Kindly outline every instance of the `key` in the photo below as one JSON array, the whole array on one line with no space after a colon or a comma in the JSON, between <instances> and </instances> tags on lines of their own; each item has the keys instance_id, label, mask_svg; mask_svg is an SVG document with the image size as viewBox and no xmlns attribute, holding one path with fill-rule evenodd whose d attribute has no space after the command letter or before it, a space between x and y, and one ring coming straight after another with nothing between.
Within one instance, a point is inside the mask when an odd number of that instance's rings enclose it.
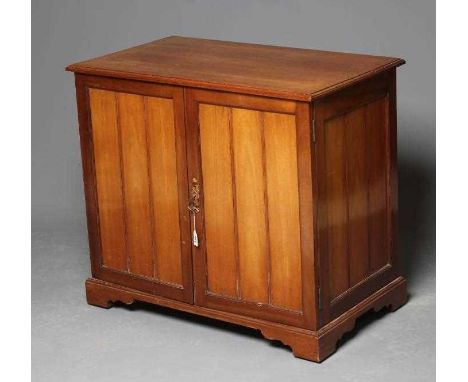
<instances>
[{"instance_id":1,"label":"key","mask_svg":"<svg viewBox=\"0 0 468 382\"><path fill-rule=\"evenodd\" d=\"M192 211L193 221L193 227L192 238L192 242L195 247L199 247L199 242L197 233L196 228L196 211L194 210Z\"/></svg>"}]
</instances>

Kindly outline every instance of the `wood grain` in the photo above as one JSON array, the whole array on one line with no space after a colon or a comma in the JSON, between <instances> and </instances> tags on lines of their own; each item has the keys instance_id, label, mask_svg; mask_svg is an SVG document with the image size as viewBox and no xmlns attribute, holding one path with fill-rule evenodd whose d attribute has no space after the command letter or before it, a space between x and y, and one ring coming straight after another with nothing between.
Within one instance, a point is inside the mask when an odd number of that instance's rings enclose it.
<instances>
[{"instance_id":1,"label":"wood grain","mask_svg":"<svg viewBox=\"0 0 468 382\"><path fill-rule=\"evenodd\" d=\"M154 266L152 228L152 220L150 208L150 182L148 176L147 140L146 136L144 100L142 96L124 93L117 93L120 128L122 140L121 144L122 154L125 206L126 216L126 236L129 259L129 268L131 273L148 277L155 277Z\"/></svg>"},{"instance_id":2,"label":"wood grain","mask_svg":"<svg viewBox=\"0 0 468 382\"><path fill-rule=\"evenodd\" d=\"M173 101L169 99L150 97L145 97L145 106L147 117L147 134L148 138L149 166L151 183L154 226L155 264L158 280L178 284L182 284L181 248L181 236L179 221L179 207L176 145Z\"/></svg>"},{"instance_id":3,"label":"wood grain","mask_svg":"<svg viewBox=\"0 0 468 382\"><path fill-rule=\"evenodd\" d=\"M399 206L398 199L398 166L397 110L396 69L391 69L388 74L388 81L387 104L388 132L386 137L388 150L387 169L388 182L387 193L389 214L387 231L389 244L388 249L388 254L389 260L396 274L400 275L403 271L403 262L400 256L398 256L398 210Z\"/></svg>"},{"instance_id":4,"label":"wood grain","mask_svg":"<svg viewBox=\"0 0 468 382\"><path fill-rule=\"evenodd\" d=\"M89 247L89 255L91 266L91 273L93 277L99 277L100 270L103 266L102 255L102 247L99 224L98 198L96 172L96 167L94 151L92 126L91 109L89 91L83 75L75 74L76 99L80 142L83 182L86 207L86 217Z\"/></svg>"},{"instance_id":5,"label":"wood grain","mask_svg":"<svg viewBox=\"0 0 468 382\"><path fill-rule=\"evenodd\" d=\"M387 194L386 190L387 186L386 159L386 132L387 128L386 107L386 97L372 103L367 106L367 120L366 120L369 157L368 156L369 170L369 237L370 267L371 271L376 271L388 263L388 257L387 236L386 232L387 226Z\"/></svg>"},{"instance_id":6,"label":"wood grain","mask_svg":"<svg viewBox=\"0 0 468 382\"><path fill-rule=\"evenodd\" d=\"M298 171L297 162L296 120L293 115L273 113L264 113L266 171L268 194L268 217L270 237L271 275L271 301L273 305L299 311L302 311L302 282L299 209Z\"/></svg>"},{"instance_id":7,"label":"wood grain","mask_svg":"<svg viewBox=\"0 0 468 382\"><path fill-rule=\"evenodd\" d=\"M264 175L262 159L262 130L259 112L244 109L232 108L232 131L236 197L237 230L239 254L239 274L241 299L265 304L269 302L268 276L269 272L266 218L264 181Z\"/></svg>"},{"instance_id":8,"label":"wood grain","mask_svg":"<svg viewBox=\"0 0 468 382\"><path fill-rule=\"evenodd\" d=\"M313 247L308 241L313 233L311 217L306 214L311 211L310 132L309 108L307 104L273 100L257 97L191 89L186 90L186 114L188 138L188 163L189 177L198 177L203 179L201 198L201 213L196 217L201 240L199 248L193 248L196 301L197 305L306 328L314 327L314 290ZM283 172L284 166L293 169L297 178L299 167L304 175L301 179L301 197L304 202L302 225L296 233L304 243L304 260L299 253L299 273L290 285L300 284L301 296L292 300L297 302L273 305L271 293L271 276L268 201L267 163L264 130L264 117L270 112L279 116L271 117L281 137L283 127L290 143L296 138L296 128L302 139L294 154L288 144L289 159L296 165L273 163L275 171ZM205 187L214 180L224 182L219 192L228 184L227 190L234 200L233 207L234 223L239 221L237 214L247 219L251 218L246 212L238 210L239 196L250 210L254 220L262 223L260 216L266 221L259 228L255 226L252 232L235 223L232 231L235 238L231 245L240 247L240 240L252 240L253 244L263 243L264 252L250 252L249 256L260 256L260 260L246 258L250 262L262 264L261 272L265 272L267 277L260 275L262 292L261 296L244 296L245 287L239 297L213 291L207 280L214 268L209 264L210 237L224 235L224 222L211 226L211 235L204 227L205 223L209 225L208 215L213 215L203 203L212 199L213 203L222 202L223 195L218 197ZM208 151L204 137L207 130L216 128L209 124L231 130L232 138L230 157ZM233 268L240 285L245 276L232 266L226 267L222 262L219 266L220 272ZM218 119L206 115L227 108L227 116ZM275 293L289 294L285 279L277 288ZM212 169L208 172L204 158L208 155L218 158L210 161ZM222 181L230 169L231 183ZM222 151L221 146L229 147L227 143L211 145ZM275 139L274 146L280 147L281 138ZM238 172L243 184L239 190ZM191 143L200 141L200 148ZM298 192L298 178L294 189ZM228 276L219 280L233 280ZM248 177L248 173L260 174ZM223 174L223 178L218 177L218 173ZM245 231L237 234L237 229ZM252 203L251 198L259 202ZM278 215L275 219L284 219ZM291 264L296 263L293 257ZM288 271L282 269L277 272ZM258 283L258 279L251 282Z\"/></svg>"},{"instance_id":9,"label":"wood grain","mask_svg":"<svg viewBox=\"0 0 468 382\"><path fill-rule=\"evenodd\" d=\"M368 232L369 228L368 221L368 167L367 152L369 148L367 144L366 133L366 105L356 109L344 116L344 122L346 145L346 159L348 169L346 174L347 188L348 218L348 246L350 287L356 284L367 276L369 268L369 252L368 243L369 239Z\"/></svg>"},{"instance_id":10,"label":"wood grain","mask_svg":"<svg viewBox=\"0 0 468 382\"><path fill-rule=\"evenodd\" d=\"M317 128L317 184L319 202L316 207L318 215L320 262L328 266L321 266L321 280L329 280L321 290L323 304L319 314L321 323L327 322L345 312L358 302L399 275L401 271L394 264L390 254L394 247L394 211L396 168L395 146L390 142L395 139L395 130L390 131L390 113L389 91L393 93L394 73L386 73L325 98L317 103L314 114ZM332 158L341 157L338 161ZM332 126L338 122L340 126Z\"/></svg>"},{"instance_id":11,"label":"wood grain","mask_svg":"<svg viewBox=\"0 0 468 382\"><path fill-rule=\"evenodd\" d=\"M230 128L230 109L225 107L201 104L199 108L201 156L203 179L204 212L205 218L206 253L208 286L208 290L215 293L234 297L238 297L237 274L237 250L235 230L233 183Z\"/></svg>"},{"instance_id":12,"label":"wood grain","mask_svg":"<svg viewBox=\"0 0 468 382\"><path fill-rule=\"evenodd\" d=\"M75 72L145 81L219 90L303 101L309 101L320 96L331 93L376 74L403 64L404 60L396 58L292 48L171 36L166 38L94 59L70 65L67 69Z\"/></svg>"},{"instance_id":13,"label":"wood grain","mask_svg":"<svg viewBox=\"0 0 468 382\"><path fill-rule=\"evenodd\" d=\"M325 126L326 174L327 203L328 225L329 229L328 236L328 251L330 274L329 273L330 291L330 296L332 299L345 291L349 288L349 268L348 245L348 215L346 174L347 170L346 153L346 143L343 117L337 117L328 121Z\"/></svg>"},{"instance_id":14,"label":"wood grain","mask_svg":"<svg viewBox=\"0 0 468 382\"><path fill-rule=\"evenodd\" d=\"M305 327L315 330L319 327L319 315L316 308L322 303L319 299L319 295L321 296L319 284L320 279L319 266L320 263L319 252L315 250L317 242L318 225L317 224L317 202L316 185L314 181L318 174L315 173L315 152L316 144L313 138L315 138L313 117L315 113L315 107L306 103L298 103L295 114L296 130L297 156L297 165L299 189L299 209L300 231L302 295L302 311L305 323Z\"/></svg>"},{"instance_id":15,"label":"wood grain","mask_svg":"<svg viewBox=\"0 0 468 382\"><path fill-rule=\"evenodd\" d=\"M109 268L127 271L127 260L125 238L125 220L124 216L120 161L119 136L117 125L116 99L113 92L103 90L89 89L94 150L98 199L100 218L99 222L103 264Z\"/></svg>"},{"instance_id":16,"label":"wood grain","mask_svg":"<svg viewBox=\"0 0 468 382\"><path fill-rule=\"evenodd\" d=\"M83 176L85 189L90 250L93 277L180 301L193 303L192 265L190 249L190 229L187 214L180 206L185 209L188 198L187 191L184 115L183 90L175 87L137 83L130 81L92 77L84 75L76 75L76 83L80 130L80 139L83 161ZM127 206L124 193L124 172L122 149L122 139L118 139L115 145L115 133L121 138L121 126L123 121L119 116L117 100L121 92L131 96L136 94L157 99L170 99L173 104L174 114L174 122L176 126L177 174L179 209L179 219L181 230L181 237L179 241L182 247L182 284L157 279L153 276L149 276L128 271L129 260L125 259L123 269L118 269L103 260L103 250L102 241L104 234L101 224L104 213L99 203L96 166L100 160L95 160L100 156L111 162L113 170L106 172L103 176L119 173L120 187L113 185L110 191L114 194L120 191L122 199L121 205L115 205L112 212L116 217L114 225L118 224L118 214L125 217ZM124 229L107 230L108 237L115 241L120 240L126 243L126 223ZM104 128L97 123L93 125L93 121L115 120L115 131ZM101 108L91 107L91 99L96 94L107 95L99 101ZM96 153L101 148L94 144L94 133L100 135L101 144L106 144L103 154ZM114 154L109 157L104 156L109 145L114 146ZM152 214L152 197L145 208ZM150 152L143 146L136 145L145 150L149 164ZM143 117L148 123L148 113L143 113ZM150 170L147 166L146 173L150 176ZM151 183L147 183L148 189L151 189ZM114 116L109 118L113 110ZM100 131L93 132L96 128Z\"/></svg>"}]
</instances>

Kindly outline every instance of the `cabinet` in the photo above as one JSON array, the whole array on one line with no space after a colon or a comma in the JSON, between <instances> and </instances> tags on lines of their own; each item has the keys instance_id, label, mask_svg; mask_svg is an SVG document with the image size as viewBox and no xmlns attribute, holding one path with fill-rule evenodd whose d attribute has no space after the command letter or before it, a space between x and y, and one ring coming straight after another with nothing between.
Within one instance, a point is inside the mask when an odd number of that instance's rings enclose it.
<instances>
[{"instance_id":1,"label":"cabinet","mask_svg":"<svg viewBox=\"0 0 468 382\"><path fill-rule=\"evenodd\" d=\"M75 74L92 271L92 277L85 282L88 303L107 308L114 302L143 301L262 330L264 337L279 340L291 347L295 356L319 362L334 352L339 337L353 328L356 318L369 310L398 309L406 300L406 284L397 259L396 67L404 63L401 59L186 38L174 36L67 67Z\"/></svg>"}]
</instances>

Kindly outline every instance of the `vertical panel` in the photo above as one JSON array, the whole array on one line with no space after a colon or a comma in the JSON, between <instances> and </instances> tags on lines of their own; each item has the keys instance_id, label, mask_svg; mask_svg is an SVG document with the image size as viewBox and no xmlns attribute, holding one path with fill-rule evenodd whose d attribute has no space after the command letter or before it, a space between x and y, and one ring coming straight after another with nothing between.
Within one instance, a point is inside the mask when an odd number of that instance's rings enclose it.
<instances>
[{"instance_id":1,"label":"vertical panel","mask_svg":"<svg viewBox=\"0 0 468 382\"><path fill-rule=\"evenodd\" d=\"M203 187L207 266L208 290L218 294L237 297L237 269L235 231L235 219L233 202L232 165L229 122L230 114L229 108L202 104L199 107Z\"/></svg>"},{"instance_id":2,"label":"vertical panel","mask_svg":"<svg viewBox=\"0 0 468 382\"><path fill-rule=\"evenodd\" d=\"M301 310L302 304L301 256L300 239L299 200L295 117L291 115L270 113L264 113L265 147L269 222L271 267L271 294L272 304L294 310Z\"/></svg>"},{"instance_id":3,"label":"vertical panel","mask_svg":"<svg viewBox=\"0 0 468 382\"><path fill-rule=\"evenodd\" d=\"M269 265L268 260L267 235L265 201L264 175L262 159L262 128L260 120L260 112L233 108L232 113L232 129L234 157L238 243L239 253L239 270L240 288L242 299L250 301L269 303L268 282Z\"/></svg>"},{"instance_id":4,"label":"vertical panel","mask_svg":"<svg viewBox=\"0 0 468 382\"><path fill-rule=\"evenodd\" d=\"M370 239L369 243L370 257L370 266L372 271L378 270L388 263L388 257L386 241L387 198L386 193L386 155L385 151L387 146L386 139L386 125L387 121L386 112L386 97L374 102L367 106L367 120L366 122L368 134L367 138L368 144L369 178L369 231Z\"/></svg>"},{"instance_id":5,"label":"vertical panel","mask_svg":"<svg viewBox=\"0 0 468 382\"><path fill-rule=\"evenodd\" d=\"M182 284L181 252L178 197L177 170L176 143L173 104L173 100L169 99L150 97L145 97L147 118L148 145L150 165L150 175L154 223L155 268L159 280L178 284Z\"/></svg>"},{"instance_id":6,"label":"vertical panel","mask_svg":"<svg viewBox=\"0 0 468 382\"><path fill-rule=\"evenodd\" d=\"M349 232L349 246L350 286L353 286L366 277L368 270L369 262L368 239L368 218L367 214L368 206L368 187L366 154L368 149L366 139L365 113L366 107L364 106L353 111L345 115L346 147L348 168L347 177L348 196Z\"/></svg>"},{"instance_id":7,"label":"vertical panel","mask_svg":"<svg viewBox=\"0 0 468 382\"><path fill-rule=\"evenodd\" d=\"M325 145L326 167L327 206L328 224L328 247L330 274L330 298L332 299L348 289L349 285L349 271L347 223L348 219L347 202L346 175L346 145L345 138L344 121L343 117L338 117L328 121L325 125Z\"/></svg>"},{"instance_id":8,"label":"vertical panel","mask_svg":"<svg viewBox=\"0 0 468 382\"><path fill-rule=\"evenodd\" d=\"M112 269L127 270L127 261L125 249L125 226L122 190L118 132L117 127L116 100L114 92L95 89L89 89L93 138L95 168L96 174L100 232L102 251L102 260L104 265Z\"/></svg>"},{"instance_id":9,"label":"vertical panel","mask_svg":"<svg viewBox=\"0 0 468 382\"><path fill-rule=\"evenodd\" d=\"M124 189L127 231L127 246L130 259L130 272L136 274L150 277L154 277L153 253L149 183L148 175L147 142L145 127L145 110L142 96L122 93L118 93L119 117L122 141L122 157L124 181Z\"/></svg>"}]
</instances>

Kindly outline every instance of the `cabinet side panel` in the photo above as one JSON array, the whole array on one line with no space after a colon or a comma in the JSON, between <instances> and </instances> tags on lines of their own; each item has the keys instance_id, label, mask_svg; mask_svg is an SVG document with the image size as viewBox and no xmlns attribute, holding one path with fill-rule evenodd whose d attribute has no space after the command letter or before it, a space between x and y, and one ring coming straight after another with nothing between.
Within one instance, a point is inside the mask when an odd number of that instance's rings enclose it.
<instances>
[{"instance_id":1,"label":"cabinet side panel","mask_svg":"<svg viewBox=\"0 0 468 382\"><path fill-rule=\"evenodd\" d=\"M388 264L387 211L387 196L386 183L387 179L386 140L386 98L382 98L366 105L358 107L343 115L329 119L324 123L325 147L325 158L327 211L328 225L327 238L331 301Z\"/></svg>"},{"instance_id":2,"label":"cabinet side panel","mask_svg":"<svg viewBox=\"0 0 468 382\"><path fill-rule=\"evenodd\" d=\"M330 120L325 123L325 138L326 176L328 231L327 239L328 241L328 248L330 287L330 297L333 299L349 288L349 269L348 246L348 215L346 174L347 170L346 153L346 146L344 117L337 117Z\"/></svg>"},{"instance_id":3,"label":"cabinet side panel","mask_svg":"<svg viewBox=\"0 0 468 382\"><path fill-rule=\"evenodd\" d=\"M317 163L319 204L317 222L319 229L318 240L320 251L320 273L322 289L322 308L320 314L321 325L337 317L399 276L399 272L390 253L395 233L392 221L395 212L393 203L396 197L396 190L392 188L396 179L394 147L392 143L396 132L390 128L391 120L389 112L393 73L389 72L325 98L316 103L315 114L317 129Z\"/></svg>"},{"instance_id":4,"label":"cabinet side panel","mask_svg":"<svg viewBox=\"0 0 468 382\"><path fill-rule=\"evenodd\" d=\"M102 253L102 263L107 267L118 270L127 271L127 260L125 246L125 223L123 209L122 187L119 146L119 134L117 126L116 97L114 92L95 89L89 89L94 152L98 202L99 206L99 224Z\"/></svg>"},{"instance_id":5,"label":"cabinet side panel","mask_svg":"<svg viewBox=\"0 0 468 382\"><path fill-rule=\"evenodd\" d=\"M176 143L173 104L173 100L153 97L145 97L147 118L147 127L151 185L154 225L155 268L159 280L177 284L182 284L181 254L179 216Z\"/></svg>"},{"instance_id":6,"label":"cabinet side panel","mask_svg":"<svg viewBox=\"0 0 468 382\"><path fill-rule=\"evenodd\" d=\"M272 305L298 311L302 311L302 290L299 205L298 174L297 159L296 124L295 117L291 115L272 113L264 113L264 121L268 204L271 266L271 299Z\"/></svg>"},{"instance_id":7,"label":"cabinet side panel","mask_svg":"<svg viewBox=\"0 0 468 382\"><path fill-rule=\"evenodd\" d=\"M226 107L200 104L199 111L201 150L205 223L208 290L213 293L237 298L237 268L235 232L234 199L233 193L230 130L230 109Z\"/></svg>"},{"instance_id":8,"label":"cabinet side panel","mask_svg":"<svg viewBox=\"0 0 468 382\"><path fill-rule=\"evenodd\" d=\"M386 139L388 118L387 117L387 98L383 98L367 105L367 118L366 123L367 129L369 173L369 227L370 265L371 271L376 271L384 266L389 262L388 249L387 245L388 239L386 234L387 224L387 179L386 181L387 174L386 151L387 146Z\"/></svg>"},{"instance_id":9,"label":"cabinet side panel","mask_svg":"<svg viewBox=\"0 0 468 382\"><path fill-rule=\"evenodd\" d=\"M269 271L267 238L264 173L262 158L262 129L260 117L261 113L256 111L232 108L232 127L236 198L237 224L239 256L239 272L240 292L242 300L264 303L269 303L268 278Z\"/></svg>"},{"instance_id":10,"label":"cabinet side panel","mask_svg":"<svg viewBox=\"0 0 468 382\"><path fill-rule=\"evenodd\" d=\"M129 267L131 273L148 277L154 277L154 270L150 194L150 184L148 176L147 141L146 135L144 105L144 96L124 93L117 93L119 121L122 140L122 155L125 205L127 228L127 246L130 263Z\"/></svg>"},{"instance_id":11,"label":"cabinet side panel","mask_svg":"<svg viewBox=\"0 0 468 382\"><path fill-rule=\"evenodd\" d=\"M367 276L369 268L368 228L368 174L367 167L369 163L366 157L368 148L366 142L366 106L357 109L345 115L345 130L346 137L348 172L347 171L349 235L349 260L350 286L355 285Z\"/></svg>"}]
</instances>

